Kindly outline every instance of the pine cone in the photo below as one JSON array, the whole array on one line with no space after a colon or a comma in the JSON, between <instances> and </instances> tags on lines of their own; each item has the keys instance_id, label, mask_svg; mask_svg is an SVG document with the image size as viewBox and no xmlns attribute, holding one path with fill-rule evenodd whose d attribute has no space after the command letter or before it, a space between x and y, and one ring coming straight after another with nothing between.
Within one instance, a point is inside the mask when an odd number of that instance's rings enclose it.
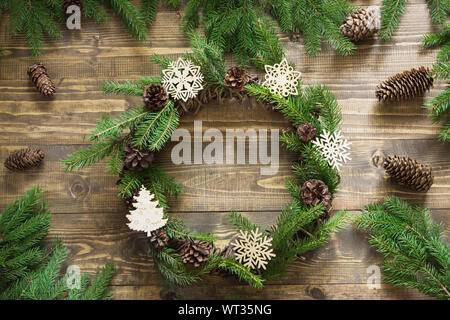
<instances>
[{"instance_id":1,"label":"pine cone","mask_svg":"<svg viewBox=\"0 0 450 320\"><path fill-rule=\"evenodd\" d=\"M14 171L20 171L29 168L33 167L38 166L45 157L45 153L41 149L35 148L26 148L18 150L12 152L5 161L4 164L7 169Z\"/></svg>"},{"instance_id":2,"label":"pine cone","mask_svg":"<svg viewBox=\"0 0 450 320\"><path fill-rule=\"evenodd\" d=\"M41 64L34 64L28 68L28 75L33 82L40 93L46 96L52 96L56 91L55 87L48 75L45 67Z\"/></svg>"},{"instance_id":3,"label":"pine cone","mask_svg":"<svg viewBox=\"0 0 450 320\"><path fill-rule=\"evenodd\" d=\"M300 125L297 129L297 133L301 141L302 140L304 142L308 142L312 140L316 135L317 131L316 127L311 123L307 122Z\"/></svg>"},{"instance_id":4,"label":"pine cone","mask_svg":"<svg viewBox=\"0 0 450 320\"><path fill-rule=\"evenodd\" d=\"M425 166L413 159L406 157L402 157L396 155L392 156L388 156L384 161L383 165L386 172L390 176L399 183L407 186L414 190L419 191L428 191L433 183L433 177L431 168Z\"/></svg>"},{"instance_id":5,"label":"pine cone","mask_svg":"<svg viewBox=\"0 0 450 320\"><path fill-rule=\"evenodd\" d=\"M207 262L209 258L214 249L213 243L197 240L192 241L183 241L177 249L177 251L181 257L183 263L188 264L192 264L196 267L199 267L202 263Z\"/></svg>"},{"instance_id":6,"label":"pine cone","mask_svg":"<svg viewBox=\"0 0 450 320\"><path fill-rule=\"evenodd\" d=\"M381 19L379 9L378 7L370 7L368 8L361 8L348 15L344 23L340 28L341 33L348 37L351 41L356 42L367 38L375 34L380 28Z\"/></svg>"},{"instance_id":7,"label":"pine cone","mask_svg":"<svg viewBox=\"0 0 450 320\"><path fill-rule=\"evenodd\" d=\"M164 108L168 102L169 98L167 91L164 87L158 84L151 84L145 88L143 96L143 100L148 110L153 111L158 111Z\"/></svg>"},{"instance_id":8,"label":"pine cone","mask_svg":"<svg viewBox=\"0 0 450 320\"><path fill-rule=\"evenodd\" d=\"M321 204L325 207L329 207L332 201L332 197L327 185L323 181L315 179L310 180L305 182L301 188L301 196L304 202L309 206L313 206Z\"/></svg>"},{"instance_id":9,"label":"pine cone","mask_svg":"<svg viewBox=\"0 0 450 320\"><path fill-rule=\"evenodd\" d=\"M244 87L249 83L249 77L247 73L247 70L243 67L238 66L234 66L227 70L226 74L225 75L224 83L225 87L226 87L234 92L239 92L243 91Z\"/></svg>"},{"instance_id":10,"label":"pine cone","mask_svg":"<svg viewBox=\"0 0 450 320\"><path fill-rule=\"evenodd\" d=\"M125 148L125 155L124 164L125 168L135 170L141 171L149 167L152 162L154 158L154 153L151 151L146 149L142 150L135 148L129 143Z\"/></svg>"},{"instance_id":11,"label":"pine cone","mask_svg":"<svg viewBox=\"0 0 450 320\"><path fill-rule=\"evenodd\" d=\"M398 101L402 99L407 99L423 95L425 91L429 90L433 84L433 78L429 77L429 69L422 66L418 69L413 68L409 71L405 71L389 78L377 86L376 95L379 101Z\"/></svg>"},{"instance_id":12,"label":"pine cone","mask_svg":"<svg viewBox=\"0 0 450 320\"><path fill-rule=\"evenodd\" d=\"M163 228L161 228L151 232L151 236L149 238L150 243L157 249L164 247L165 247L169 244L170 238L167 233L167 231Z\"/></svg>"},{"instance_id":13,"label":"pine cone","mask_svg":"<svg viewBox=\"0 0 450 320\"><path fill-rule=\"evenodd\" d=\"M72 5L75 5L79 7L80 8L80 12L84 12L83 11L82 1L80 0L63 0L63 8L64 14L69 15L71 15L71 13L67 13L67 8Z\"/></svg>"}]
</instances>

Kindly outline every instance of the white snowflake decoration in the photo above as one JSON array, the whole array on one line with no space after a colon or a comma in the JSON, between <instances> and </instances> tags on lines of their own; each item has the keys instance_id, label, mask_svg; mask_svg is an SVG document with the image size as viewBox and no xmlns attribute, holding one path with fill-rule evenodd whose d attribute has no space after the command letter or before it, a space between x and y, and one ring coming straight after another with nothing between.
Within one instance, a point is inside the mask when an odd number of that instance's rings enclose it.
<instances>
[{"instance_id":1,"label":"white snowflake decoration","mask_svg":"<svg viewBox=\"0 0 450 320\"><path fill-rule=\"evenodd\" d=\"M168 68L162 71L163 75L162 82L168 93L176 100L182 100L185 102L190 98L194 98L203 87L202 84L203 80L203 76L200 71L200 67L195 65L190 61L179 58L178 60L169 64Z\"/></svg>"},{"instance_id":2,"label":"white snowflake decoration","mask_svg":"<svg viewBox=\"0 0 450 320\"><path fill-rule=\"evenodd\" d=\"M159 205L158 201L153 201L154 195L149 192L143 185L137 196L133 198L137 201L132 205L137 209L130 210L130 214L126 216L130 222L127 224L130 229L137 231L143 231L147 233L149 237L151 232L158 229L162 227L167 223L167 219L163 219L163 208L156 207Z\"/></svg>"},{"instance_id":3,"label":"white snowflake decoration","mask_svg":"<svg viewBox=\"0 0 450 320\"><path fill-rule=\"evenodd\" d=\"M262 268L265 269L268 262L270 260L275 256L271 247L272 245L272 238L266 236L262 237L262 232L261 234L258 230L254 230L250 232L241 230L239 237L232 245L235 252L235 256L238 261L246 266L251 269L258 269Z\"/></svg>"},{"instance_id":4,"label":"white snowflake decoration","mask_svg":"<svg viewBox=\"0 0 450 320\"><path fill-rule=\"evenodd\" d=\"M312 143L317 146L320 152L324 158L328 161L329 165L338 170L340 170L340 166L344 163L351 160L349 151L350 149L351 142L349 142L342 136L341 131L337 131L333 133L324 130L324 132L317 138Z\"/></svg>"},{"instance_id":5,"label":"white snowflake decoration","mask_svg":"<svg viewBox=\"0 0 450 320\"><path fill-rule=\"evenodd\" d=\"M297 71L294 71L293 67L289 66L289 65L285 57L280 64L276 64L272 66L268 65L265 65L265 72L266 70L265 80L262 85L268 88L272 94L277 94L286 97L290 95L297 95L298 93L297 88L298 84L298 80L301 75L301 73Z\"/></svg>"}]
</instances>

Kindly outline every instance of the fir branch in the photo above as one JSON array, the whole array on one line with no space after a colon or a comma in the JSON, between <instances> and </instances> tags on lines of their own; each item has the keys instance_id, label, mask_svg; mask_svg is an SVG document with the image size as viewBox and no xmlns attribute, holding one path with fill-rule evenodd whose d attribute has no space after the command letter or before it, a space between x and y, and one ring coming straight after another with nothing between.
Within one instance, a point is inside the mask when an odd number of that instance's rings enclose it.
<instances>
[{"instance_id":1,"label":"fir branch","mask_svg":"<svg viewBox=\"0 0 450 320\"><path fill-rule=\"evenodd\" d=\"M150 244L149 250L152 255L155 266L162 279L170 286L187 286L192 284L200 280L199 276L194 274L186 269L179 256L172 248L165 247L160 250L155 249Z\"/></svg>"},{"instance_id":2,"label":"fir branch","mask_svg":"<svg viewBox=\"0 0 450 320\"><path fill-rule=\"evenodd\" d=\"M127 170L124 174L122 178L120 180L119 186L120 190L119 193L119 197L124 198L128 196L128 197L132 197L134 194L134 192L138 191L144 183L145 179L144 173L136 171L137 170Z\"/></svg>"},{"instance_id":3,"label":"fir branch","mask_svg":"<svg viewBox=\"0 0 450 320\"><path fill-rule=\"evenodd\" d=\"M83 6L83 15L86 17L94 19L98 24L103 23L107 21L107 14L103 7L101 6L99 1L95 0L82 0Z\"/></svg>"},{"instance_id":4,"label":"fir branch","mask_svg":"<svg viewBox=\"0 0 450 320\"><path fill-rule=\"evenodd\" d=\"M439 24L444 24L447 20L450 8L450 3L446 0L426 0L426 1L428 5L432 23Z\"/></svg>"},{"instance_id":5,"label":"fir branch","mask_svg":"<svg viewBox=\"0 0 450 320\"><path fill-rule=\"evenodd\" d=\"M144 105L139 107L133 108L127 111L122 113L118 118L110 118L107 114L103 117L102 121L97 122L97 125L89 139L92 141L109 137L115 137L121 135L123 130L128 127L132 127L144 120L150 113Z\"/></svg>"},{"instance_id":6,"label":"fir branch","mask_svg":"<svg viewBox=\"0 0 450 320\"><path fill-rule=\"evenodd\" d=\"M160 55L155 53L150 58L150 60L160 66L164 69L168 67L173 61L173 59L169 58L170 57Z\"/></svg>"},{"instance_id":7,"label":"fir branch","mask_svg":"<svg viewBox=\"0 0 450 320\"><path fill-rule=\"evenodd\" d=\"M237 275L240 279L245 281L251 285L256 288L262 288L264 280L259 276L254 274L245 266L240 263L234 259L230 258L223 258L222 262L219 264L219 268L223 269Z\"/></svg>"},{"instance_id":8,"label":"fir branch","mask_svg":"<svg viewBox=\"0 0 450 320\"><path fill-rule=\"evenodd\" d=\"M124 83L120 83L116 81L110 81L103 84L102 84L101 88L106 94L110 93L127 95L142 96L144 92L143 86L140 85L136 83L131 82L125 79Z\"/></svg>"},{"instance_id":9,"label":"fir branch","mask_svg":"<svg viewBox=\"0 0 450 320\"><path fill-rule=\"evenodd\" d=\"M206 233L200 234L187 228L182 220L171 216L165 216L169 220L165 226L169 237L176 239L185 240L191 240L189 241L197 240L209 242L213 242L217 240L217 239L214 235L210 233Z\"/></svg>"},{"instance_id":10,"label":"fir branch","mask_svg":"<svg viewBox=\"0 0 450 320\"><path fill-rule=\"evenodd\" d=\"M140 13L143 18L143 19L147 25L152 25L155 20L157 11L159 4L159 0L141 0L141 4Z\"/></svg>"},{"instance_id":11,"label":"fir branch","mask_svg":"<svg viewBox=\"0 0 450 320\"><path fill-rule=\"evenodd\" d=\"M111 300L113 295L108 289L108 286L111 280L114 275L116 270L116 266L114 264L108 263L102 269L96 276L93 280L91 284L87 289L82 296L75 300Z\"/></svg>"},{"instance_id":12,"label":"fir branch","mask_svg":"<svg viewBox=\"0 0 450 320\"><path fill-rule=\"evenodd\" d=\"M130 33L133 38L140 40L145 40L147 36L147 31L144 19L141 15L139 11L130 1L126 0L108 0L109 3L118 16L120 17Z\"/></svg>"},{"instance_id":13,"label":"fir branch","mask_svg":"<svg viewBox=\"0 0 450 320\"><path fill-rule=\"evenodd\" d=\"M111 140L100 141L87 147L87 148L79 151L73 154L62 160L62 162L65 167L67 171L80 170L85 167L88 167L100 161L104 158L110 155L114 150L118 150L115 148L116 144L122 141L119 139L109 139Z\"/></svg>"},{"instance_id":14,"label":"fir branch","mask_svg":"<svg viewBox=\"0 0 450 320\"><path fill-rule=\"evenodd\" d=\"M422 37L422 45L426 48L434 47L439 46L446 44L450 41L450 24L446 24L439 32L427 34Z\"/></svg>"},{"instance_id":15,"label":"fir branch","mask_svg":"<svg viewBox=\"0 0 450 320\"><path fill-rule=\"evenodd\" d=\"M370 234L369 242L377 251L383 254L384 258L382 269L383 279L395 285L416 288L426 294L443 299L450 299L450 279L448 275L450 260L450 249L447 243L442 242L442 226L433 221L428 210L422 207L412 207L394 196L386 197L384 204L371 204L365 207L362 213L356 220L358 228L365 230Z\"/></svg>"},{"instance_id":16,"label":"fir branch","mask_svg":"<svg viewBox=\"0 0 450 320\"><path fill-rule=\"evenodd\" d=\"M381 30L379 33L383 40L388 40L392 39L392 36L397 29L400 23L402 17L404 13L406 5L410 0L383 0L381 10Z\"/></svg>"},{"instance_id":17,"label":"fir branch","mask_svg":"<svg viewBox=\"0 0 450 320\"><path fill-rule=\"evenodd\" d=\"M173 132L179 125L179 119L178 112L174 106L174 102L170 101L161 111L150 113L147 118L139 123L136 128L133 139L133 144L139 148L148 148L151 150L160 150L171 136Z\"/></svg>"},{"instance_id":18,"label":"fir branch","mask_svg":"<svg viewBox=\"0 0 450 320\"><path fill-rule=\"evenodd\" d=\"M228 222L238 231L242 230L243 231L251 231L258 230L264 234L268 233L262 228L254 224L248 219L243 216L240 213L233 211L228 212L225 217Z\"/></svg>"}]
</instances>

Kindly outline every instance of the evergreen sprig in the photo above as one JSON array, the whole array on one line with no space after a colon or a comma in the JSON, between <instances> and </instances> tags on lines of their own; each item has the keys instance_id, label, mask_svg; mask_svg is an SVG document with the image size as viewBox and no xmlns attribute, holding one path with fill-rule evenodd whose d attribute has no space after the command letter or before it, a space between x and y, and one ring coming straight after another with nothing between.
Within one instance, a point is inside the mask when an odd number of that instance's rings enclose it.
<instances>
[{"instance_id":1,"label":"evergreen sprig","mask_svg":"<svg viewBox=\"0 0 450 320\"><path fill-rule=\"evenodd\" d=\"M11 16L9 27L10 34L15 35L19 33L24 33L28 45L31 49L33 55L40 55L42 51L44 34L46 34L54 39L61 39L62 35L61 28L65 28L65 24L67 17L63 11L62 1L56 0L6 0L1 2L0 7L0 17L5 13ZM104 7L110 7L119 18L120 18L132 37L139 40L145 40L147 35L147 27L153 23L160 0L143 0L140 9L135 6L128 0L82 0L83 12L83 16L87 18L93 19L98 23L104 23L108 17ZM165 0L172 6L178 6L178 1L173 1Z\"/></svg>"},{"instance_id":2,"label":"evergreen sprig","mask_svg":"<svg viewBox=\"0 0 450 320\"><path fill-rule=\"evenodd\" d=\"M251 63L262 69L265 64L273 64L281 61L284 55L284 51L277 36L278 28L273 20L278 21L280 29L285 32L303 33L307 54L316 55L321 51L321 38L325 39L340 55L350 55L356 47L338 30L347 14L356 8L348 4L346 0L283 0L279 1L269 0L232 0L228 1L212 0L190 0L186 5L182 28L188 32L204 23L206 39L216 44L225 52L232 52L239 63L247 66Z\"/></svg>"},{"instance_id":3,"label":"evergreen sprig","mask_svg":"<svg viewBox=\"0 0 450 320\"><path fill-rule=\"evenodd\" d=\"M434 222L428 209L420 206L414 207L394 196L388 196L383 203L372 203L365 207L362 213L356 220L358 228L365 230L369 233L369 243L385 257L382 263L382 275L384 280L397 286L402 286L410 288L415 288L426 294L442 299L450 299L450 246L442 240L443 224Z\"/></svg>"},{"instance_id":4,"label":"evergreen sprig","mask_svg":"<svg viewBox=\"0 0 450 320\"><path fill-rule=\"evenodd\" d=\"M439 32L428 34L423 36L423 46L427 48L439 46L442 46L437 56L437 60L434 64L431 72L431 76L441 79L446 80L448 85L450 78L450 24L446 24ZM432 119L432 123L437 123L442 122L442 127L438 138L442 141L450 141L450 89L449 87L437 96L424 104L425 108L429 109L429 115Z\"/></svg>"},{"instance_id":5,"label":"evergreen sprig","mask_svg":"<svg viewBox=\"0 0 450 320\"><path fill-rule=\"evenodd\" d=\"M70 299L92 300L101 299L111 299L112 295L108 290L108 286L114 273L115 265L108 264L91 283L89 275L82 275L81 288L70 290L67 286L67 275L60 277L61 267L67 256L68 250L58 240L50 247L42 247L42 241L48 233L51 217L46 203L42 200L43 190L36 185L28 191L22 198L11 201L0 214L0 300L20 300L24 299L41 300Z\"/></svg>"},{"instance_id":6,"label":"evergreen sprig","mask_svg":"<svg viewBox=\"0 0 450 320\"><path fill-rule=\"evenodd\" d=\"M397 29L400 23L402 17L405 11L406 6L409 2L409 0L383 0L381 10L381 26L380 35L382 39L386 40L390 40ZM446 23L447 19L450 9L450 5L448 0L426 0L429 10L432 22L436 24L442 24Z\"/></svg>"}]
</instances>

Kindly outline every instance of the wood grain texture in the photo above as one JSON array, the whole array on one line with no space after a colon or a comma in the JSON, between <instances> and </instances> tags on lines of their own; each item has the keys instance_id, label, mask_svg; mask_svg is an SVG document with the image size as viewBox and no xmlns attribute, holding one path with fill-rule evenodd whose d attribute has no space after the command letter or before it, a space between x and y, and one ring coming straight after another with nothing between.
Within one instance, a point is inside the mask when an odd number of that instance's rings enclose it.
<instances>
[{"instance_id":1,"label":"wood grain texture","mask_svg":"<svg viewBox=\"0 0 450 320\"><path fill-rule=\"evenodd\" d=\"M368 290L367 285L367 266L381 263L381 257L369 247L364 234L349 227L334 236L329 244L304 256L289 267L287 275L278 281L268 283L263 290L254 290L233 279L210 276L200 285L172 292L165 289L157 276L147 253L144 235L130 231L126 226L125 209L117 197L116 177L109 175L100 164L79 172L66 173L59 162L67 155L88 145L85 137L92 130L94 121L106 113L116 115L131 106L142 103L140 98L108 95L102 93L98 86L106 80L138 79L141 75L157 75L161 69L150 61L149 56L154 53L167 54L176 57L190 50L188 42L178 28L183 10L161 8L145 42L131 40L124 27L113 17L105 26L83 21L82 31L65 31L63 40L46 42L42 58L30 57L23 35L12 37L7 34L7 19L0 22L0 44L9 51L0 62L0 161L4 160L12 150L30 145L41 147L48 154L42 166L22 173L12 173L0 167L0 208L35 184L40 184L47 192L46 197L54 213L50 238L59 236L71 251L66 265L77 264L82 270L94 274L105 261L112 261L119 266L112 285L117 299L165 299L176 294L180 297L196 299L222 298L271 299L420 299L427 298L418 292L383 284L379 290ZM391 75L421 65L430 67L436 58L437 50L424 50L420 45L422 35L434 30L430 23L425 1L411 0L399 30L391 42L384 42L377 38L359 43L355 54L348 57L338 56L324 43L322 53L316 57L307 57L302 42L289 42L289 35L279 34L287 48L287 56L302 73L304 84L322 83L327 85L337 97L343 113L342 131L352 143L352 161L342 169L342 182L333 205L334 209L347 209L357 215L360 208L372 201L381 201L387 194L395 194L415 204L423 204L432 209L434 219L446 223L445 238L450 238L450 152L448 146L435 140L440 127L431 124L421 105L445 87L445 83L437 81L433 89L423 98L395 104L385 105L377 103L374 93L377 84ZM187 225L199 231L211 231L219 236L219 247L233 236L233 230L225 223L224 214L231 209L241 211L253 221L264 226L272 224L290 197L284 188L284 180L291 175L290 169L297 156L293 153L280 151L279 170L275 176L261 176L259 165L173 165L170 158L173 141L159 153L157 162L185 187L185 192L177 198L169 199L172 214L185 220ZM201 110L197 116L184 116L180 126L193 132L193 119L203 121L203 129L216 128L224 132L228 128L281 129L290 125L279 113L263 109L253 101L246 99L241 103L229 100L220 105L211 104ZM415 193L394 184L386 178L380 165L383 157L393 153L412 157L433 167L435 182L428 194ZM52 100L39 95L26 75L26 67L37 61L44 62L57 87L57 93ZM351 1L357 5L380 5L380 0Z\"/></svg>"}]
</instances>

